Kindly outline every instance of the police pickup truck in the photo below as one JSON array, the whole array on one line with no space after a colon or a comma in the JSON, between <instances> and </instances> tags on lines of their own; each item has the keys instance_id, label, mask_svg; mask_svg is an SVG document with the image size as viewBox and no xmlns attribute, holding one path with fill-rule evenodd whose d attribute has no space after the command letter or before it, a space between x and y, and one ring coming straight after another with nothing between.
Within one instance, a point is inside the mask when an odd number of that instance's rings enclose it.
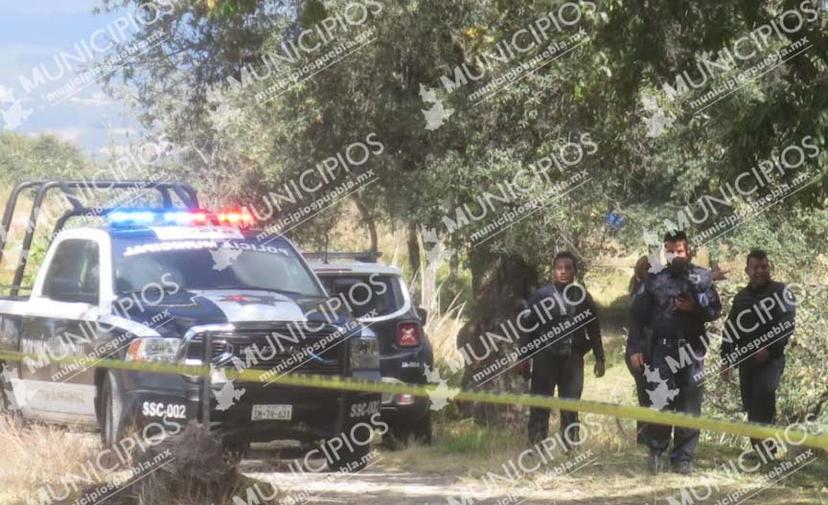
<instances>
[{"instance_id":1,"label":"police pickup truck","mask_svg":"<svg viewBox=\"0 0 828 505\"><path fill-rule=\"evenodd\" d=\"M261 239L249 228L250 212L230 211L215 213L199 210L194 190L181 184L50 182L20 184L15 190L3 216L0 252L4 251L17 200L28 188L36 191L31 223L37 223L37 212L48 190L60 191L72 207L58 221L50 245L27 296L18 296L36 226L27 227L9 296L0 297L0 354L23 353L29 358L2 362L0 406L30 419L77 424L96 424L105 445L112 446L130 431L154 423L185 423L191 420L207 421L231 445L291 439L311 446L354 434L354 427L379 428L380 395L284 386L277 379L286 374L311 374L344 378L379 367L376 339L352 318L341 298L334 303L292 243L284 237ZM161 193L161 206L154 208L86 208L76 193L81 184L119 187L132 185ZM210 360L214 370L210 379L103 367L101 360L196 365ZM360 468L370 451L364 433L359 443L336 443L337 451L325 451L330 468ZM245 383L226 378L229 368L262 370L272 382ZM68 218L93 215L104 224L62 229Z\"/></svg>"}]
</instances>

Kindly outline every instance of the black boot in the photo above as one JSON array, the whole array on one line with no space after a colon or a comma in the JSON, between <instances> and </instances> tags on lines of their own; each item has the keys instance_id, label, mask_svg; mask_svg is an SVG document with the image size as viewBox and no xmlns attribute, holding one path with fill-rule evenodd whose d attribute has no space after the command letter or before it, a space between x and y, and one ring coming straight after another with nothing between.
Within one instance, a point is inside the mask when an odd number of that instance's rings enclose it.
<instances>
[{"instance_id":1,"label":"black boot","mask_svg":"<svg viewBox=\"0 0 828 505\"><path fill-rule=\"evenodd\" d=\"M692 472L692 465L690 461L679 461L673 464L673 472L677 473L681 475L690 475Z\"/></svg>"}]
</instances>

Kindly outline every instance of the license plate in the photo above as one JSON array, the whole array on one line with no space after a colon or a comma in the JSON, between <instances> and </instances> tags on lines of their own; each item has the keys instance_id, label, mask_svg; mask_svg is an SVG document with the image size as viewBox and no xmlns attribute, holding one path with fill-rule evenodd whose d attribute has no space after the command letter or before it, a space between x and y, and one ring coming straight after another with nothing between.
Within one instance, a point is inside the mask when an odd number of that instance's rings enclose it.
<instances>
[{"instance_id":1,"label":"license plate","mask_svg":"<svg viewBox=\"0 0 828 505\"><path fill-rule=\"evenodd\" d=\"M292 420L292 405L280 404L278 405L254 405L252 409L252 421L267 420Z\"/></svg>"}]
</instances>

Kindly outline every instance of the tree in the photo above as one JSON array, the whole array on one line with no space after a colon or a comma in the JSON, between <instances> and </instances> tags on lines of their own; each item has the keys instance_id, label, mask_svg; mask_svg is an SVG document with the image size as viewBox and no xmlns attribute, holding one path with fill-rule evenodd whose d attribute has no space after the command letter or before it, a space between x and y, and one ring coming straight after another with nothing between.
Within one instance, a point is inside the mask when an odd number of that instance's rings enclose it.
<instances>
[{"instance_id":1,"label":"tree","mask_svg":"<svg viewBox=\"0 0 828 505\"><path fill-rule=\"evenodd\" d=\"M365 0L366 20L350 25L341 22L352 2L217 0L177 3L174 12L135 36L144 41L157 29L170 35L109 79L113 91L120 80L133 96L147 126L169 133L177 143L202 146L210 162L206 167L182 171L194 180L216 178L221 197L255 203L372 133L383 149L349 173L352 178L372 170L376 179L352 193L374 247L378 221L405 228L412 259L420 256L416 232L436 233L472 273L472 293L495 293L499 301L521 297L549 271L552 254L569 248L590 264L611 234L629 249L643 251L642 230L659 231L684 208L732 183L735 178L810 135L820 154L806 160L814 180L773 212L752 218L771 231L790 219L805 238L818 239L825 228L807 217L823 211L826 201L826 54L825 16L812 1L639 2L618 0L599 2L536 2L405 0L378 3ZM292 234L301 241L321 243L334 225L343 200L338 200ZM762 60L804 38L811 44L807 51L780 62L763 74L749 73ZM359 34L371 36L332 66L309 67L341 43L363 42ZM731 93L716 95L715 106L693 106L731 77L752 77ZM723 255L755 238L738 228L713 245ZM491 303L481 295L472 313L506 317L508 303ZM779 30L780 13L800 12L807 20L795 30ZM300 37L318 37L323 26L337 26L317 49L301 48ZM514 186L527 169L536 168L541 182L515 192ZM286 214L326 195L330 187L282 208ZM481 240L481 230L511 212L514 218ZM523 52L520 48L543 28L547 39ZM730 216L750 202L741 195L721 215ZM732 57L748 40L756 51L751 57ZM704 85L690 87L701 68L706 71ZM584 151L575 164L563 160L577 149ZM785 173L776 183L792 183L798 173ZM608 221L608 215L625 217L626 225ZM795 257L791 264L807 265L811 258ZM554 57L536 61L553 45ZM519 78L496 84L516 71ZM139 0L126 0L117 5L135 5Z\"/></svg>"},{"instance_id":2,"label":"tree","mask_svg":"<svg viewBox=\"0 0 828 505\"><path fill-rule=\"evenodd\" d=\"M34 137L12 133L0 133L0 182L10 184L26 180L76 178L89 171L90 163L76 147L63 141L52 135L41 135Z\"/></svg>"}]
</instances>

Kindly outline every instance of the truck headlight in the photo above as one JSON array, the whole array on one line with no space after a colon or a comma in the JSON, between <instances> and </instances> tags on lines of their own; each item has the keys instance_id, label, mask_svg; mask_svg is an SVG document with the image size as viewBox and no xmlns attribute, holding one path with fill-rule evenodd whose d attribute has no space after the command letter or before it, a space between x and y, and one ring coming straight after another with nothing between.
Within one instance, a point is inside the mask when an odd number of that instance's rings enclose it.
<instances>
[{"instance_id":1,"label":"truck headlight","mask_svg":"<svg viewBox=\"0 0 828 505\"><path fill-rule=\"evenodd\" d=\"M181 340L176 338L163 338L151 337L149 338L138 338L132 341L129 346L126 355L126 361L144 361L167 362L175 362L181 345Z\"/></svg>"},{"instance_id":2,"label":"truck headlight","mask_svg":"<svg viewBox=\"0 0 828 505\"><path fill-rule=\"evenodd\" d=\"M369 328L363 327L360 333L351 337L351 370L379 370L380 366L380 356L378 339L375 333Z\"/></svg>"}]
</instances>

